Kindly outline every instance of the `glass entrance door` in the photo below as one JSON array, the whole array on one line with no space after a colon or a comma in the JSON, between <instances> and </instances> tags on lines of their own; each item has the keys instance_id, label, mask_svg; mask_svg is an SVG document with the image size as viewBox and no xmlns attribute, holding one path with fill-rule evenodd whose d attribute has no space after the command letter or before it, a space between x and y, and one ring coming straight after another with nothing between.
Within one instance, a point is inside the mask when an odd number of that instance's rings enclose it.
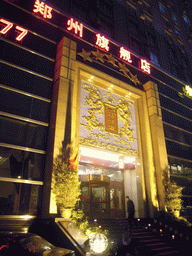
<instances>
[{"instance_id":1,"label":"glass entrance door","mask_svg":"<svg viewBox=\"0 0 192 256\"><path fill-rule=\"evenodd\" d=\"M91 216L97 218L95 217L100 217L104 218L109 217L109 185L107 184L103 184L100 182L96 182L98 183L91 184L91 208L90 206L91 212Z\"/></svg>"}]
</instances>

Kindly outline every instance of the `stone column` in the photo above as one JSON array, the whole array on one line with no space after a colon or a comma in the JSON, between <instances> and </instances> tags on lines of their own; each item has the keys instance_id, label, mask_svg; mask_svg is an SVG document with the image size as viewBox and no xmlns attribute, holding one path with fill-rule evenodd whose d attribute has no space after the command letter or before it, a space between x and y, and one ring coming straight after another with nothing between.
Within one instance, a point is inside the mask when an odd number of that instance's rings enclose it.
<instances>
[{"instance_id":1,"label":"stone column","mask_svg":"<svg viewBox=\"0 0 192 256\"><path fill-rule=\"evenodd\" d=\"M150 81L143 85L146 92L147 103L149 118L149 122L150 126L152 143L153 153L154 164L156 180L157 192L157 197L159 204L159 208L164 210L165 206L164 196L163 177L163 172L168 170L168 161L166 148L164 132L162 119L161 108L159 98L158 89L156 84Z\"/></svg>"},{"instance_id":2,"label":"stone column","mask_svg":"<svg viewBox=\"0 0 192 256\"><path fill-rule=\"evenodd\" d=\"M52 170L53 159L57 156L61 147L65 137L67 109L68 103L69 91L71 92L76 75L75 76L76 53L76 42L72 41L68 38L64 37L59 43L57 47L55 67L54 76L54 81L52 95L52 100L50 122L50 126L48 139L48 143L46 165L46 170L44 190L43 199L43 206L42 214L44 217L49 215L49 213L56 213L56 205L51 194ZM72 88L69 90L69 86ZM68 135L71 136L71 134Z\"/></svg>"}]
</instances>

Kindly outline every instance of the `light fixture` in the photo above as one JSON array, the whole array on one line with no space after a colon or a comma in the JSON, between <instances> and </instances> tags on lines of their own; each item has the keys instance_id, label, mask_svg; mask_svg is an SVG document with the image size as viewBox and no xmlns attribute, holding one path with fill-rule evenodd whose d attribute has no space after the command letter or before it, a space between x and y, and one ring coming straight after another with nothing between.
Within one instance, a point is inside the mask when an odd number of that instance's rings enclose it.
<instances>
[{"instance_id":1,"label":"light fixture","mask_svg":"<svg viewBox=\"0 0 192 256\"><path fill-rule=\"evenodd\" d=\"M99 159L104 159L109 161L118 162L119 162L119 156L116 154L109 152L93 149L91 148L81 147L79 148L80 150L80 155L85 156L91 157Z\"/></svg>"},{"instance_id":2,"label":"light fixture","mask_svg":"<svg viewBox=\"0 0 192 256\"><path fill-rule=\"evenodd\" d=\"M106 236L104 234L100 233L96 233L94 234L93 234L89 240L90 247L93 252L96 253L101 253L105 251L108 245L108 240Z\"/></svg>"}]
</instances>

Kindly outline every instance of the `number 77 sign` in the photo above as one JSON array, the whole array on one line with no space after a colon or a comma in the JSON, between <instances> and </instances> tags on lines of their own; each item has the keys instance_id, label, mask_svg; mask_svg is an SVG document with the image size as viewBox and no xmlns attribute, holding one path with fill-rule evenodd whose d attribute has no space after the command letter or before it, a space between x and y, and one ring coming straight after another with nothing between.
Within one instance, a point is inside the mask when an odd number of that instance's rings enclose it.
<instances>
[{"instance_id":1,"label":"number 77 sign","mask_svg":"<svg viewBox=\"0 0 192 256\"><path fill-rule=\"evenodd\" d=\"M13 26L14 24L4 19L0 19L0 23L4 25L2 29L1 28L0 33L5 35ZM20 34L18 35L17 35L15 39L18 41L20 41L25 37L28 32L29 31L19 26L14 27L16 28L16 32Z\"/></svg>"}]
</instances>

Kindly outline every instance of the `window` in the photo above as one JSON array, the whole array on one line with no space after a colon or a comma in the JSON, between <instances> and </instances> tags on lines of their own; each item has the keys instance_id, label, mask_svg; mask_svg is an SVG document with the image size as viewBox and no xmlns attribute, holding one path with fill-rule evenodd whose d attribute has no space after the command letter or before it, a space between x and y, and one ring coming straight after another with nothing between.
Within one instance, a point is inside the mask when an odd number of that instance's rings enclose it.
<instances>
[{"instance_id":1,"label":"window","mask_svg":"<svg viewBox=\"0 0 192 256\"><path fill-rule=\"evenodd\" d=\"M156 37L154 35L147 33L147 37L148 45L156 47L157 45Z\"/></svg>"},{"instance_id":2,"label":"window","mask_svg":"<svg viewBox=\"0 0 192 256\"><path fill-rule=\"evenodd\" d=\"M177 22L177 18L175 14L172 15L172 20L175 22Z\"/></svg>"},{"instance_id":3,"label":"window","mask_svg":"<svg viewBox=\"0 0 192 256\"><path fill-rule=\"evenodd\" d=\"M72 15L76 16L76 17L81 19L82 20L87 21L89 18L89 9L79 3L72 2L72 4L71 11Z\"/></svg>"},{"instance_id":4,"label":"window","mask_svg":"<svg viewBox=\"0 0 192 256\"><path fill-rule=\"evenodd\" d=\"M129 19L129 25L128 25L131 31L137 34L138 34L139 29L139 25L134 21L131 19Z\"/></svg>"},{"instance_id":5,"label":"window","mask_svg":"<svg viewBox=\"0 0 192 256\"><path fill-rule=\"evenodd\" d=\"M150 57L151 63L156 64L154 65L160 66L159 59L158 55L152 51L150 51Z\"/></svg>"},{"instance_id":6,"label":"window","mask_svg":"<svg viewBox=\"0 0 192 256\"><path fill-rule=\"evenodd\" d=\"M190 25L190 21L186 14L184 14L183 17L184 21L189 25Z\"/></svg>"},{"instance_id":7,"label":"window","mask_svg":"<svg viewBox=\"0 0 192 256\"><path fill-rule=\"evenodd\" d=\"M30 152L11 148L0 147L0 211L0 215L9 215L13 214L20 215L26 214L37 215L40 207L41 201L41 189L43 184L45 155Z\"/></svg>"},{"instance_id":8,"label":"window","mask_svg":"<svg viewBox=\"0 0 192 256\"><path fill-rule=\"evenodd\" d=\"M142 50L142 46L141 42L139 42L136 38L132 37L130 37L130 44L133 49L138 53L141 54Z\"/></svg>"},{"instance_id":9,"label":"window","mask_svg":"<svg viewBox=\"0 0 192 256\"><path fill-rule=\"evenodd\" d=\"M159 8L161 13L166 14L166 10L163 4L159 2Z\"/></svg>"},{"instance_id":10,"label":"window","mask_svg":"<svg viewBox=\"0 0 192 256\"><path fill-rule=\"evenodd\" d=\"M101 17L101 15L98 20L99 20L99 25L100 25L99 29L102 33L103 32L111 37L113 37L113 24L112 24L105 19L104 20L104 16Z\"/></svg>"},{"instance_id":11,"label":"window","mask_svg":"<svg viewBox=\"0 0 192 256\"><path fill-rule=\"evenodd\" d=\"M111 18L112 20L113 16L113 6L109 4L104 1L99 1L99 6L98 4L99 9L102 13L103 14L109 18Z\"/></svg>"},{"instance_id":12,"label":"window","mask_svg":"<svg viewBox=\"0 0 192 256\"><path fill-rule=\"evenodd\" d=\"M176 28L175 30L175 34L180 37L181 36L180 31L179 32Z\"/></svg>"}]
</instances>

